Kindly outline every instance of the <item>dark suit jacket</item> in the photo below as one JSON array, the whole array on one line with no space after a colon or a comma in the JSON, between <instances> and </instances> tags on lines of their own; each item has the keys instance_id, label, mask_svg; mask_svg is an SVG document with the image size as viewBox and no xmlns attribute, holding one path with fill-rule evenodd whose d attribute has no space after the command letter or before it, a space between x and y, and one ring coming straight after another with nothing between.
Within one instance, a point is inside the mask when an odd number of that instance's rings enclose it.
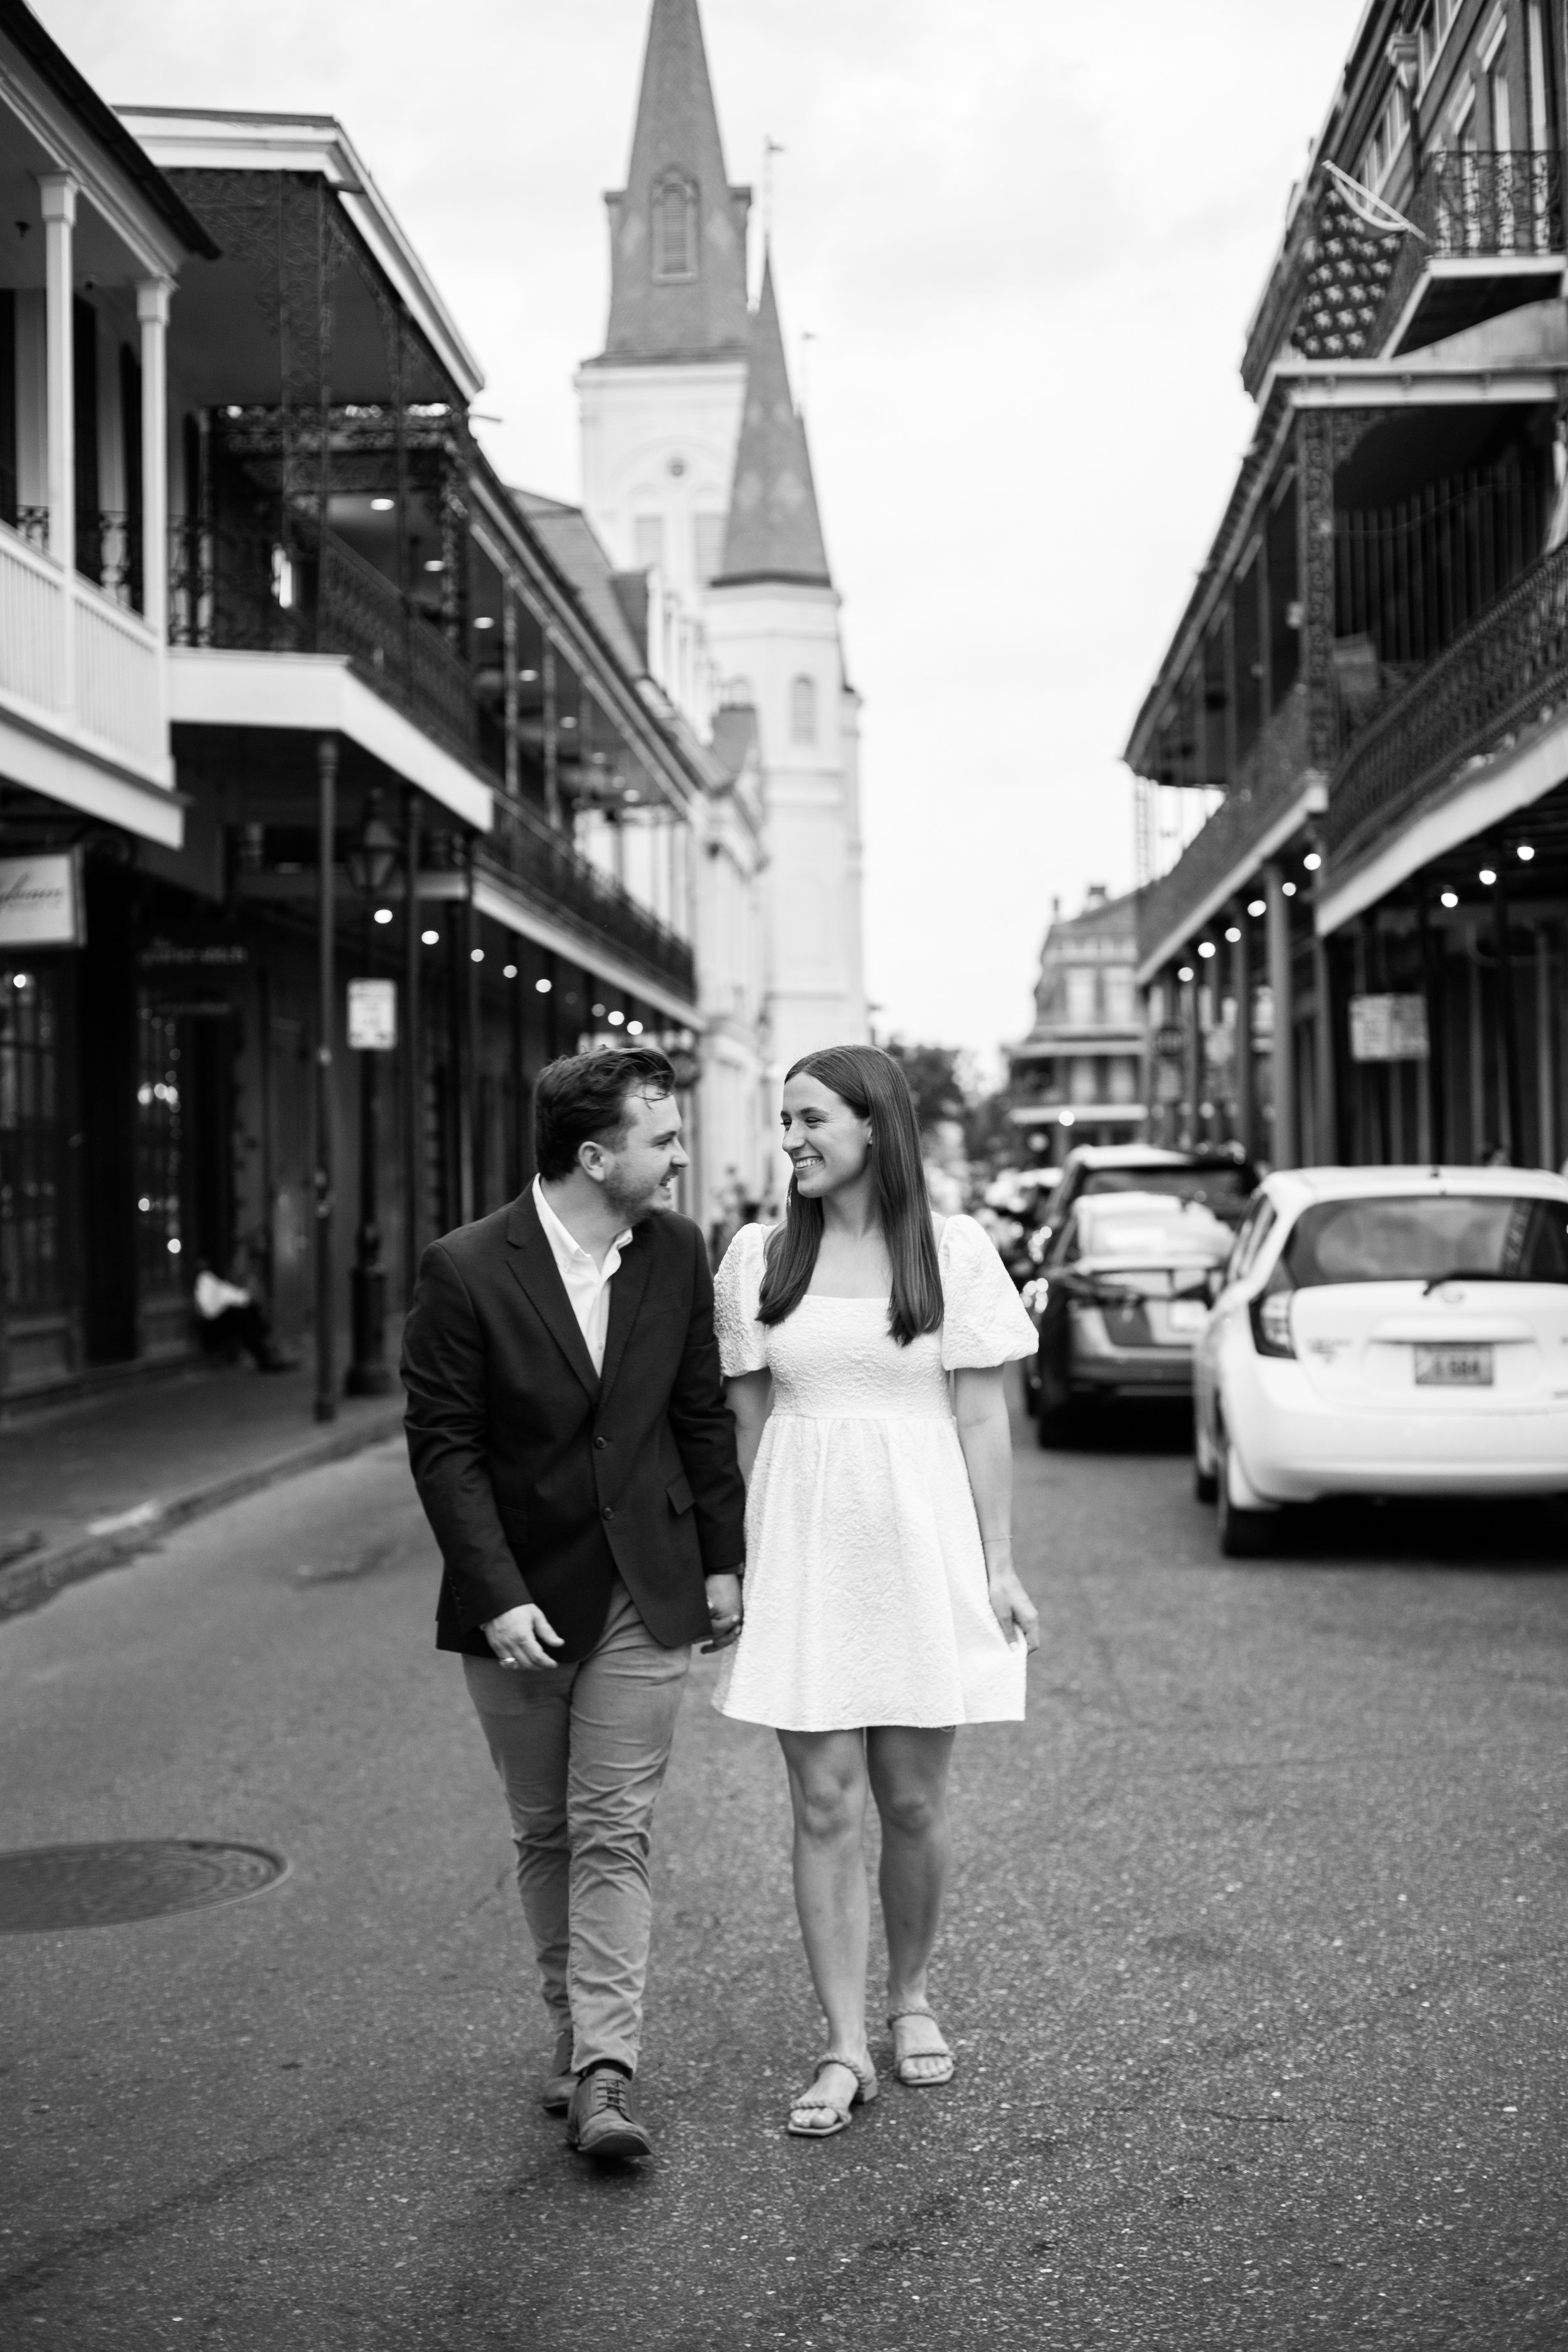
<instances>
[{"instance_id":1,"label":"dark suit jacket","mask_svg":"<svg viewBox=\"0 0 1568 2352\"><path fill-rule=\"evenodd\" d=\"M703 1576L739 1569L743 1556L744 1496L713 1329L711 1281L700 1229L679 1215L659 1213L637 1228L613 1279L603 1375L596 1377L531 1192L503 1210L443 1237L426 1251L402 1349L408 1444L415 1481L444 1559L437 1645L478 1656L493 1655L481 1626L508 1609L532 1601L563 1638L561 1661L580 1658L599 1637L617 1570L655 1641L671 1647L709 1635Z\"/></svg>"}]
</instances>

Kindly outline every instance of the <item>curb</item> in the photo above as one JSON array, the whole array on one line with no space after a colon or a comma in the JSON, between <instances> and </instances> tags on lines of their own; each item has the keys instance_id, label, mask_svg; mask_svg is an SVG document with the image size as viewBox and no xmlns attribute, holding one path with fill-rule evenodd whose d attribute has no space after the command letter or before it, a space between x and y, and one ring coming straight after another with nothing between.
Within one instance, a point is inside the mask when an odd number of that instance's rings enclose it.
<instances>
[{"instance_id":1,"label":"curb","mask_svg":"<svg viewBox=\"0 0 1568 2352\"><path fill-rule=\"evenodd\" d=\"M0 1622L41 1607L59 1591L130 1561L179 1526L307 1471L349 1457L402 1433L405 1406L399 1404L310 1439L289 1450L127 1514L123 1525L94 1536L79 1537L23 1557L0 1570Z\"/></svg>"}]
</instances>

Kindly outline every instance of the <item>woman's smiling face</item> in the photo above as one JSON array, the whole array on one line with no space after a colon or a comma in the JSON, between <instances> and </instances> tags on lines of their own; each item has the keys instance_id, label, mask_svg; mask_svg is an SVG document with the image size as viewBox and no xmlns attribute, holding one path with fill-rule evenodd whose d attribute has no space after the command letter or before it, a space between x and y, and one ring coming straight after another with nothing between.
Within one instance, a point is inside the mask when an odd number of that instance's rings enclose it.
<instances>
[{"instance_id":1,"label":"woman's smiling face","mask_svg":"<svg viewBox=\"0 0 1568 2352\"><path fill-rule=\"evenodd\" d=\"M785 1083L781 1117L783 1147L792 1164L798 1193L808 1198L820 1198L859 1178L866 1169L870 1138L870 1121L857 1115L843 1098L813 1076L801 1073Z\"/></svg>"}]
</instances>

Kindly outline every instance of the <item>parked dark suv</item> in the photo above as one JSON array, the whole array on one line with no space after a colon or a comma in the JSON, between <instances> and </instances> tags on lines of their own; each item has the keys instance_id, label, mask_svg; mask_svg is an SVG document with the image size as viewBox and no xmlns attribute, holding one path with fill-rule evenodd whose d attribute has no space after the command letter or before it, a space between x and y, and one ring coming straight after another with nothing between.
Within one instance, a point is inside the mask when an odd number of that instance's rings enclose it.
<instances>
[{"instance_id":1,"label":"parked dark suv","mask_svg":"<svg viewBox=\"0 0 1568 2352\"><path fill-rule=\"evenodd\" d=\"M1043 1444L1064 1443L1076 1426L1079 1401L1092 1395L1134 1397L1191 1393L1191 1343L1258 1177L1253 1166L1234 1152L1189 1153L1124 1146L1080 1148L1069 1156L1050 1209L1050 1222L1032 1234L1028 1250L1036 1270L1020 1295L1041 1337L1037 1357L1025 1368L1027 1397Z\"/></svg>"},{"instance_id":2,"label":"parked dark suv","mask_svg":"<svg viewBox=\"0 0 1568 2352\"><path fill-rule=\"evenodd\" d=\"M1029 1234L1028 1254L1036 1268L1042 1263L1052 1234L1061 1228L1079 1197L1120 1192L1158 1192L1195 1202L1237 1228L1259 1179L1255 1166L1235 1150L1182 1151L1141 1145L1079 1146L1067 1156L1059 1182L1049 1198L1044 1220Z\"/></svg>"}]
</instances>

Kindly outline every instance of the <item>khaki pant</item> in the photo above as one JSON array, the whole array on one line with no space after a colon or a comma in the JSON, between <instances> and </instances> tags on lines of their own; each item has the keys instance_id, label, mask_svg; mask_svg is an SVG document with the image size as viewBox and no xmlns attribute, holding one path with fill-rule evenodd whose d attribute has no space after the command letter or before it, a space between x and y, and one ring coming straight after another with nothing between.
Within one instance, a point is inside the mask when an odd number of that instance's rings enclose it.
<instances>
[{"instance_id":1,"label":"khaki pant","mask_svg":"<svg viewBox=\"0 0 1568 2352\"><path fill-rule=\"evenodd\" d=\"M690 1656L689 1645L668 1650L653 1642L622 1582L616 1580L604 1630L593 1651L576 1664L532 1672L502 1668L498 1661L464 1657L465 1677L506 1795L511 1820L521 1899L534 1946L552 2032L573 2035L573 2067L579 2072L607 2058L636 2068L651 1920L648 1856L651 1817L668 1760Z\"/></svg>"}]
</instances>

